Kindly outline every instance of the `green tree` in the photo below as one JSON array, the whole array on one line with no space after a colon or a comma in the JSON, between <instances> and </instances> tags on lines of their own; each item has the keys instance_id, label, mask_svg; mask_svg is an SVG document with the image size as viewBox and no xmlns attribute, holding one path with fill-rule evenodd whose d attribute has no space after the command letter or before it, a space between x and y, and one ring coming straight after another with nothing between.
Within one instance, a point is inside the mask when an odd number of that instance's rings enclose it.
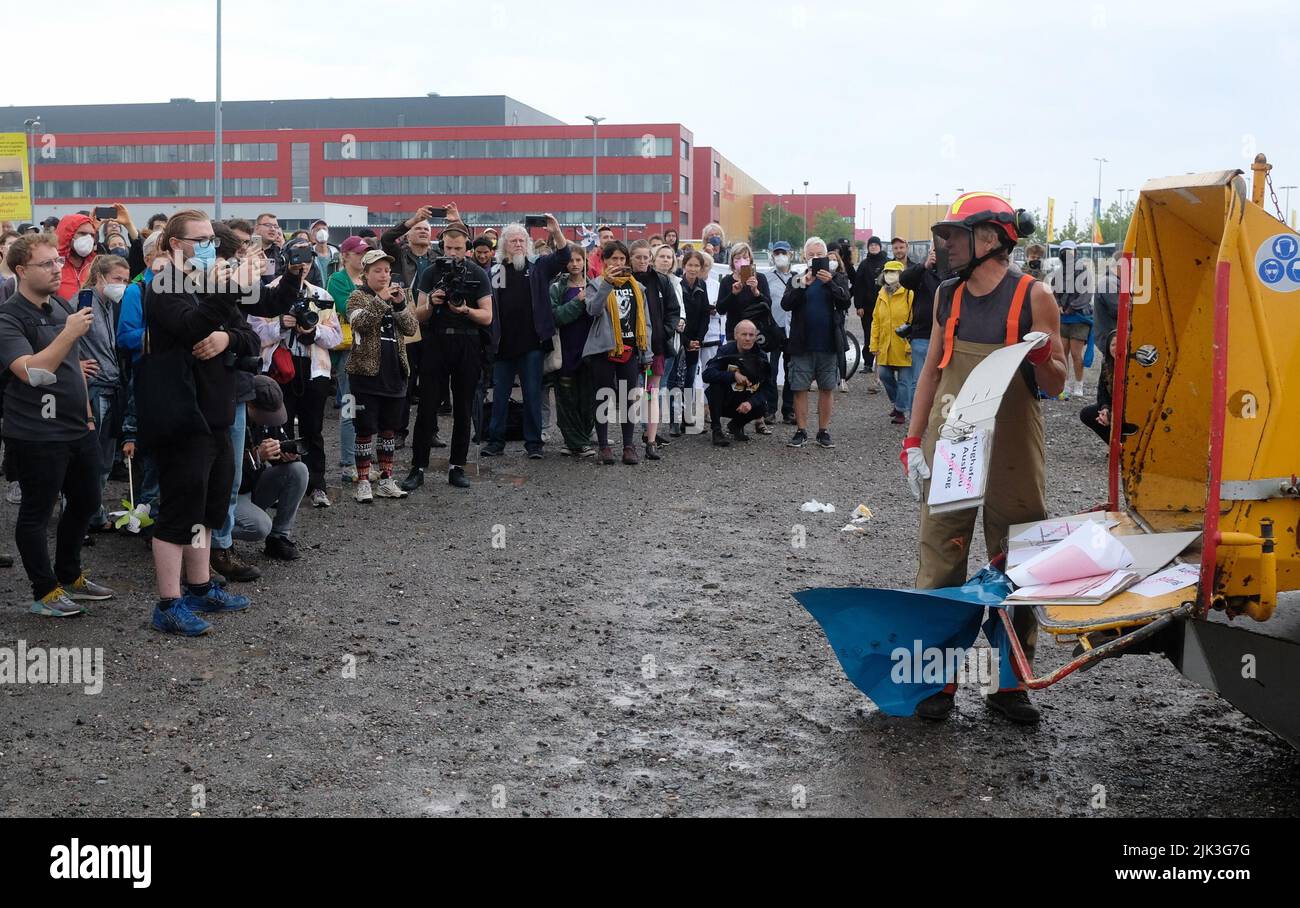
<instances>
[{"instance_id":1,"label":"green tree","mask_svg":"<svg viewBox=\"0 0 1300 908\"><path fill-rule=\"evenodd\" d=\"M767 250L772 243L783 240L797 250L802 243L805 233L805 223L803 218L792 214L784 209L768 203L763 209L762 217L759 225L751 228L749 234L749 243L754 250Z\"/></svg>"},{"instance_id":2,"label":"green tree","mask_svg":"<svg viewBox=\"0 0 1300 908\"><path fill-rule=\"evenodd\" d=\"M827 208L817 213L814 218L812 234L823 238L828 244L832 244L839 240L847 240L852 242L854 235L854 223L852 219L843 217L833 209Z\"/></svg>"},{"instance_id":3,"label":"green tree","mask_svg":"<svg viewBox=\"0 0 1300 908\"><path fill-rule=\"evenodd\" d=\"M1117 201L1112 203L1102 214L1101 223L1102 234L1104 243L1114 243L1118 246L1124 243L1135 208L1135 203L1131 202L1123 206Z\"/></svg>"}]
</instances>

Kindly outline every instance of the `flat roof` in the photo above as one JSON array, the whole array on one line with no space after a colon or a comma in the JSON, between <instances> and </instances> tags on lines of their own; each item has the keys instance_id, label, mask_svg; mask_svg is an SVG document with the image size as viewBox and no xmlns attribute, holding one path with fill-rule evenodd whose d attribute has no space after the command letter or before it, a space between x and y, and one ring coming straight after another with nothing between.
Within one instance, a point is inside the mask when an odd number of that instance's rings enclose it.
<instances>
[{"instance_id":1,"label":"flat roof","mask_svg":"<svg viewBox=\"0 0 1300 908\"><path fill-rule=\"evenodd\" d=\"M505 95L464 96L429 96L413 97L296 99L222 102L223 130L248 130L472 126L552 126L568 124ZM43 132L59 133L212 131L214 124L215 102L175 99L166 102L92 105L13 105L0 108L0 132L23 132L25 119L40 116Z\"/></svg>"}]
</instances>

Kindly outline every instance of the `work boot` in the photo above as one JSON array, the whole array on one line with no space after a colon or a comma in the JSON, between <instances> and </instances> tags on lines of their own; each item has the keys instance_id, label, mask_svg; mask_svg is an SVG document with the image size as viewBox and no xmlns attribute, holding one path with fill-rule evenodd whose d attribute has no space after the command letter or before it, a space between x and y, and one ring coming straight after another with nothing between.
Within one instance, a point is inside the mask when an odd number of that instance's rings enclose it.
<instances>
[{"instance_id":1,"label":"work boot","mask_svg":"<svg viewBox=\"0 0 1300 908\"><path fill-rule=\"evenodd\" d=\"M259 569L242 561L232 548L221 549L215 547L211 548L210 563L212 569L225 577L228 581L237 582L249 582L260 578L261 574Z\"/></svg>"},{"instance_id":2,"label":"work boot","mask_svg":"<svg viewBox=\"0 0 1300 908\"><path fill-rule=\"evenodd\" d=\"M1039 710L1030 702L1027 691L1020 689L995 692L986 696L985 701L988 706L1015 723L1028 725L1037 724L1041 718Z\"/></svg>"},{"instance_id":3,"label":"work boot","mask_svg":"<svg viewBox=\"0 0 1300 908\"><path fill-rule=\"evenodd\" d=\"M616 459L610 446L600 446L599 453L599 462L603 465L612 465L616 463Z\"/></svg>"},{"instance_id":4,"label":"work boot","mask_svg":"<svg viewBox=\"0 0 1300 908\"><path fill-rule=\"evenodd\" d=\"M660 460L661 456L658 452L657 445L653 443L646 443L645 448L645 460Z\"/></svg>"},{"instance_id":5,"label":"work boot","mask_svg":"<svg viewBox=\"0 0 1300 908\"><path fill-rule=\"evenodd\" d=\"M266 556L280 560L289 561L299 560L301 556L294 542L285 536L268 536L265 542L263 551Z\"/></svg>"},{"instance_id":6,"label":"work boot","mask_svg":"<svg viewBox=\"0 0 1300 908\"><path fill-rule=\"evenodd\" d=\"M716 446L725 447L730 445L730 441L720 427L712 429L712 443Z\"/></svg>"},{"instance_id":7,"label":"work boot","mask_svg":"<svg viewBox=\"0 0 1300 908\"><path fill-rule=\"evenodd\" d=\"M638 465L640 461L634 446L624 446L623 451L622 462L626 465Z\"/></svg>"},{"instance_id":8,"label":"work boot","mask_svg":"<svg viewBox=\"0 0 1300 908\"><path fill-rule=\"evenodd\" d=\"M728 424L728 429L731 436L736 442L746 442L750 441L750 436L745 432L744 425L737 420L731 420Z\"/></svg>"},{"instance_id":9,"label":"work boot","mask_svg":"<svg viewBox=\"0 0 1300 908\"><path fill-rule=\"evenodd\" d=\"M955 702L955 695L942 690L921 701L916 708L916 716L926 721L942 721L947 719L953 710Z\"/></svg>"}]
</instances>

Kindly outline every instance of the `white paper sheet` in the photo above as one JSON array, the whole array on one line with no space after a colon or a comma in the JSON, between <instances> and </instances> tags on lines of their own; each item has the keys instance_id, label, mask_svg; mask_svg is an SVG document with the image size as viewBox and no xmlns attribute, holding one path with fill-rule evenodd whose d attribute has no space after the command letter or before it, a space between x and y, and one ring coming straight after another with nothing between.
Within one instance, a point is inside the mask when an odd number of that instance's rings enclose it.
<instances>
[{"instance_id":1,"label":"white paper sheet","mask_svg":"<svg viewBox=\"0 0 1300 908\"><path fill-rule=\"evenodd\" d=\"M1018 587L1029 587L1107 574L1117 570L1133 568L1133 556L1106 528L1095 522L1086 522L1064 539L1039 553L1024 563L1008 570L1008 578Z\"/></svg>"},{"instance_id":2,"label":"white paper sheet","mask_svg":"<svg viewBox=\"0 0 1300 908\"><path fill-rule=\"evenodd\" d=\"M987 469L992 441L990 430L981 429L974 432L967 438L956 441L941 437L936 443L932 476L927 502L931 510L937 513L960 508L977 506L983 499L988 477Z\"/></svg>"},{"instance_id":3,"label":"white paper sheet","mask_svg":"<svg viewBox=\"0 0 1300 908\"><path fill-rule=\"evenodd\" d=\"M1176 564L1152 575L1131 588L1130 592L1149 598L1158 596L1194 585L1199 580L1200 566L1193 564Z\"/></svg>"},{"instance_id":4,"label":"white paper sheet","mask_svg":"<svg viewBox=\"0 0 1300 908\"><path fill-rule=\"evenodd\" d=\"M1026 355L1034 347L1039 335L1031 334L1028 340L999 349L991 353L972 369L950 408L945 423L955 427L965 426L985 428L991 431L1003 397Z\"/></svg>"}]
</instances>

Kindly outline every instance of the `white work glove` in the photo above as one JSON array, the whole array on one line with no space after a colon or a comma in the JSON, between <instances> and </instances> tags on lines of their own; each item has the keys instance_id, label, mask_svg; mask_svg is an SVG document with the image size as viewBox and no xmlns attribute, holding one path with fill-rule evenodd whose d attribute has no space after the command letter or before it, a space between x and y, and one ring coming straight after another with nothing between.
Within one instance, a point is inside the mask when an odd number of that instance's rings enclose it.
<instances>
[{"instance_id":1,"label":"white work glove","mask_svg":"<svg viewBox=\"0 0 1300 908\"><path fill-rule=\"evenodd\" d=\"M922 497L923 482L931 478L930 470L925 460L921 447L921 438L914 436L909 436L904 441L900 460L904 466L905 477L914 500L920 501Z\"/></svg>"}]
</instances>

